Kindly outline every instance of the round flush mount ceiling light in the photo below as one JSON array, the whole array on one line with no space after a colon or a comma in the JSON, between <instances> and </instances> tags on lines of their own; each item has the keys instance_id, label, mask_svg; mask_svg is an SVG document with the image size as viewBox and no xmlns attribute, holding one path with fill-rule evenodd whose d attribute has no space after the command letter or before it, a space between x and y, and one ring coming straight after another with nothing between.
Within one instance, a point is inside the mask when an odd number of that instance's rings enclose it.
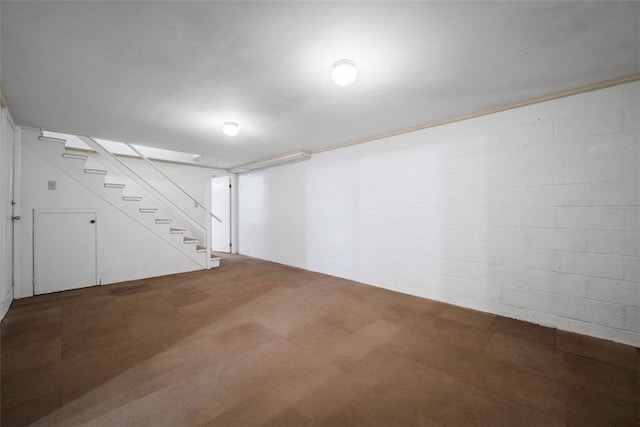
<instances>
[{"instance_id":1,"label":"round flush mount ceiling light","mask_svg":"<svg viewBox=\"0 0 640 427\"><path fill-rule=\"evenodd\" d=\"M236 136L239 132L239 126L237 123L233 122L225 122L223 125L222 129L225 134L229 136Z\"/></svg>"},{"instance_id":2,"label":"round flush mount ceiling light","mask_svg":"<svg viewBox=\"0 0 640 427\"><path fill-rule=\"evenodd\" d=\"M352 60L343 59L334 63L333 67L332 76L333 81L337 84L341 86L347 86L353 83L357 76L357 70L355 64Z\"/></svg>"}]
</instances>

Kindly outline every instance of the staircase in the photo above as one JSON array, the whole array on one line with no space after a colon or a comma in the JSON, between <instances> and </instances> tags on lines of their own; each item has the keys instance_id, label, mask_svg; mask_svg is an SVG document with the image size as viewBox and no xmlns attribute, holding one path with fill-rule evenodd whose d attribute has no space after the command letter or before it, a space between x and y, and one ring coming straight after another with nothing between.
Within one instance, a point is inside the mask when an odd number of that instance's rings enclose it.
<instances>
[{"instance_id":1,"label":"staircase","mask_svg":"<svg viewBox=\"0 0 640 427\"><path fill-rule=\"evenodd\" d=\"M24 128L22 132L22 141L24 146L46 161L139 224L175 247L203 268L214 268L220 266L220 258L207 250L206 235L190 226L187 218L180 218L172 214L172 209L149 192L116 170L111 171L107 162L102 162L96 157L67 150L65 144L67 140L43 136L40 130ZM207 260L207 252L209 252L209 260Z\"/></svg>"}]
</instances>

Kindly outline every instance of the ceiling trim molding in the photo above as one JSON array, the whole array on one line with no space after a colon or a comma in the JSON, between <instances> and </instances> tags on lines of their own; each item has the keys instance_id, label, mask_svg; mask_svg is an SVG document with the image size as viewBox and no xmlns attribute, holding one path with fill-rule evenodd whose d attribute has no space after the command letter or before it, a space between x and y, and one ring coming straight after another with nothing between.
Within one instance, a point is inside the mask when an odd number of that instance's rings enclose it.
<instances>
[{"instance_id":1,"label":"ceiling trim molding","mask_svg":"<svg viewBox=\"0 0 640 427\"><path fill-rule=\"evenodd\" d=\"M636 81L640 81L640 73L634 74L566 90L538 97L533 98L520 102L513 103L498 107L452 118L387 133L373 137L364 138L324 148L313 150L311 154L316 154L348 147L374 141L404 134L475 118L505 111L525 106L536 104L561 98L606 88Z\"/></svg>"}]
</instances>

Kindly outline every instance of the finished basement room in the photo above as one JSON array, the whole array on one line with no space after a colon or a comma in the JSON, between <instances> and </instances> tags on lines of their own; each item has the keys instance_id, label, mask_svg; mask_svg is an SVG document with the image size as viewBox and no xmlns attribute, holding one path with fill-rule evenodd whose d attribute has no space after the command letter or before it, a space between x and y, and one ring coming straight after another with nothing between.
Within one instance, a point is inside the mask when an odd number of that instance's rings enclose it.
<instances>
[{"instance_id":1,"label":"finished basement room","mask_svg":"<svg viewBox=\"0 0 640 427\"><path fill-rule=\"evenodd\" d=\"M327 426L640 426L640 1L450 2L420 1L1 1L0 9L0 426Z\"/></svg>"}]
</instances>

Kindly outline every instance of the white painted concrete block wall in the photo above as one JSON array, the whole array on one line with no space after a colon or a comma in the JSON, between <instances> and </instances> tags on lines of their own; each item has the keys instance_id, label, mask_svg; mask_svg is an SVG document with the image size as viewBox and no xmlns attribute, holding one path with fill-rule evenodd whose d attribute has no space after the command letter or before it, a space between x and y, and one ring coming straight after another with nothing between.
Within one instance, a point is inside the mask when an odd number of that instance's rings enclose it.
<instances>
[{"instance_id":1,"label":"white painted concrete block wall","mask_svg":"<svg viewBox=\"0 0 640 427\"><path fill-rule=\"evenodd\" d=\"M639 156L639 114L640 84L636 82L573 96L315 155L310 161L241 176L239 190L240 253L347 278L390 289L635 345L640 345Z\"/></svg>"}]
</instances>

